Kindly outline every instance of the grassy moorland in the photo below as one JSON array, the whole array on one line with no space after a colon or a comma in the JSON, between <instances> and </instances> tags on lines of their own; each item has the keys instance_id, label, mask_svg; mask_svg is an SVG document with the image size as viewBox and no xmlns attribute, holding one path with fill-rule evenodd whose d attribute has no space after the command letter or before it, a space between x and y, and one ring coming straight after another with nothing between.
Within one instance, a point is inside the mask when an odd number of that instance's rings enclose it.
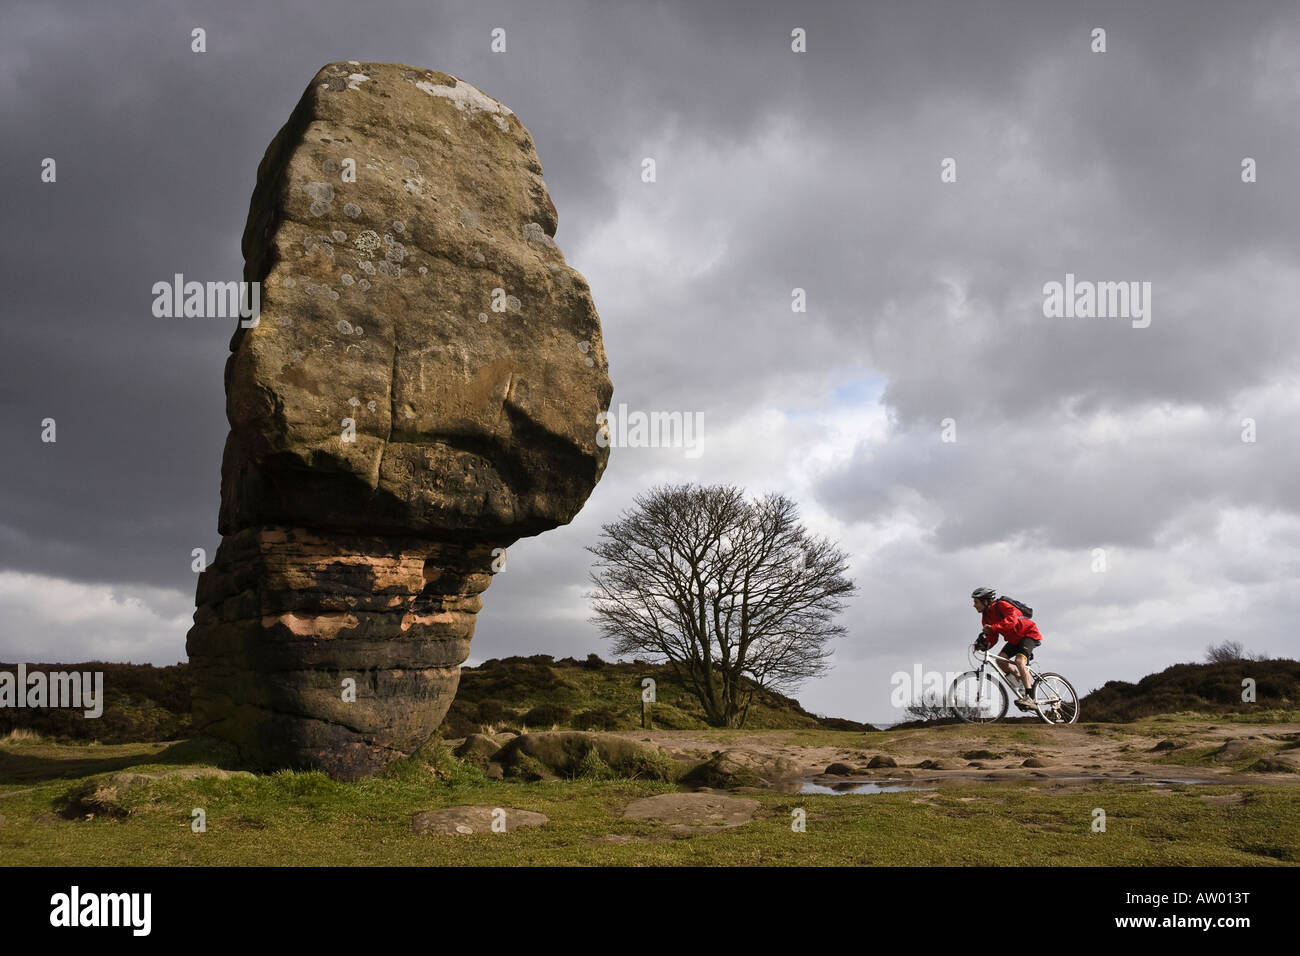
<instances>
[{"instance_id":1,"label":"grassy moorland","mask_svg":"<svg viewBox=\"0 0 1300 956\"><path fill-rule=\"evenodd\" d=\"M1300 852L1300 661L1259 661L1177 665L1134 684L1113 681L1082 700L1085 723L1060 727L1024 720L993 725L935 724L886 730L811 714L790 698L760 692L744 729L709 728L689 695L666 668L533 656L468 667L441 739L374 779L342 784L316 772L245 773L219 748L189 735L188 669L72 664L107 671L104 717L90 722L66 711L0 710L0 862L11 865L534 865L538 864L883 865L1295 865ZM684 794L703 784L744 802L748 821L732 827L623 816L631 801L660 794ZM544 826L447 836L415 832L415 814L459 806L528 810L548 817ZM908 788L891 793L801 793L807 783L830 788L847 781ZM653 730L640 730L640 682L649 675L657 681ZM1240 700L1245 676L1257 683L1257 702ZM201 810L207 829L194 832L195 811ZM1094 829L1098 810L1105 813L1105 831ZM800 814L807 820L803 833L791 826ZM454 755L457 741L480 735Z\"/></svg>"},{"instance_id":2,"label":"grassy moorland","mask_svg":"<svg viewBox=\"0 0 1300 956\"><path fill-rule=\"evenodd\" d=\"M640 726L641 681L648 676L656 682L655 726L678 729L705 729L709 726L698 702L667 666L638 663L609 663L592 654L583 661L542 654L489 660L476 667L463 667L457 695L442 727L448 737L461 737L487 726L519 733L528 729L629 730ZM190 675L187 663L165 666L89 662L85 663L29 665L29 670L103 671L105 699L102 717L86 721L78 711L65 709L0 709L0 737L14 730L30 730L50 740L113 743L174 740L190 736ZM798 728L869 729L865 724L810 714L794 699L759 688L747 715L746 726L752 729ZM0 670L13 670L16 665L0 663Z\"/></svg>"},{"instance_id":3,"label":"grassy moorland","mask_svg":"<svg viewBox=\"0 0 1300 956\"><path fill-rule=\"evenodd\" d=\"M1268 722L1169 715L1128 724L1077 725L1067 728L1011 724L860 733L809 728L780 731L670 731L655 741L677 752L740 748L810 754L815 763L831 752L849 760L888 754L897 766L877 774L928 788L876 794L827 795L746 786L737 793L758 803L750 823L728 828L673 826L622 817L623 808L634 799L678 790L674 781L611 778L606 772L533 782L489 779L478 766L457 760L441 742L377 778L340 784L317 772L199 776L196 770L223 762L196 743L110 745L57 743L19 732L0 742L0 857L6 864L57 865L848 865L1283 865L1300 863L1300 773L1261 770L1261 761L1289 760L1300 751L1300 714L1275 713ZM415 834L413 814L462 804L540 811L550 819L546 826L464 836ZM927 772L921 768L960 758L961 770ZM1046 770L1023 771L1024 754L1038 755ZM206 832L194 833L191 824L196 807L205 811ZM791 828L796 810L806 813L806 833ZM1157 784L1156 779L1210 779L1211 783ZM1105 832L1092 829L1099 807L1107 815Z\"/></svg>"}]
</instances>

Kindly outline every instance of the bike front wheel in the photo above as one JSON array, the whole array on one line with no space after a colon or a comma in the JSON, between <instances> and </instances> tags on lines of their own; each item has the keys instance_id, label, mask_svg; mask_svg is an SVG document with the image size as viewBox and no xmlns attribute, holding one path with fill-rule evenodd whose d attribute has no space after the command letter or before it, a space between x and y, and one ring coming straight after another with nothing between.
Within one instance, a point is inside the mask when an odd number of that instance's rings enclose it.
<instances>
[{"instance_id":1,"label":"bike front wheel","mask_svg":"<svg viewBox=\"0 0 1300 956\"><path fill-rule=\"evenodd\" d=\"M1075 723L1078 718L1078 697L1072 685L1061 675L1049 672L1038 676L1034 686L1033 697L1042 719L1049 723Z\"/></svg>"},{"instance_id":2,"label":"bike front wheel","mask_svg":"<svg viewBox=\"0 0 1300 956\"><path fill-rule=\"evenodd\" d=\"M990 674L978 671L970 671L955 678L949 690L949 706L957 717L965 721L980 723L998 721L1006 715L1009 701L1005 686Z\"/></svg>"}]
</instances>

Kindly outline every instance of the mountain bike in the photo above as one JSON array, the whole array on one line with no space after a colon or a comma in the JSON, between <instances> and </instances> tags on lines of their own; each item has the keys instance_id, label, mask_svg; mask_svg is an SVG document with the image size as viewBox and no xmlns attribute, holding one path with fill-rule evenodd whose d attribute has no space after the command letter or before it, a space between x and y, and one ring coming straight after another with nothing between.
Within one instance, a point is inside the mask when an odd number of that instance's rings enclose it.
<instances>
[{"instance_id":1,"label":"mountain bike","mask_svg":"<svg viewBox=\"0 0 1300 956\"><path fill-rule=\"evenodd\" d=\"M1018 680L1014 683L995 662L991 649L982 650L971 644L969 656L975 669L958 675L949 687L948 706L961 720L980 723L997 721L1005 717L1011 698L1020 696ZM1038 673L1030 663L1029 670L1033 681L1033 700L1040 718L1049 723L1075 723L1078 718L1078 697L1073 687L1062 675L1051 672ZM1017 706L1024 711L1030 709L1017 702Z\"/></svg>"}]
</instances>

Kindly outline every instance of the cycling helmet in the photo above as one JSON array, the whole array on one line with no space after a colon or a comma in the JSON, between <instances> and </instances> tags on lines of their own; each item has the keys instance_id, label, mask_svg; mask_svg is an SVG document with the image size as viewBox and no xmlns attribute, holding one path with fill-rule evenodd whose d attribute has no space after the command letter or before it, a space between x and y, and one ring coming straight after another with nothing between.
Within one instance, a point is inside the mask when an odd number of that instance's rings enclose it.
<instances>
[{"instance_id":1,"label":"cycling helmet","mask_svg":"<svg viewBox=\"0 0 1300 956\"><path fill-rule=\"evenodd\" d=\"M986 587L979 587L974 590L971 595L972 599L994 601L997 596L995 589Z\"/></svg>"}]
</instances>

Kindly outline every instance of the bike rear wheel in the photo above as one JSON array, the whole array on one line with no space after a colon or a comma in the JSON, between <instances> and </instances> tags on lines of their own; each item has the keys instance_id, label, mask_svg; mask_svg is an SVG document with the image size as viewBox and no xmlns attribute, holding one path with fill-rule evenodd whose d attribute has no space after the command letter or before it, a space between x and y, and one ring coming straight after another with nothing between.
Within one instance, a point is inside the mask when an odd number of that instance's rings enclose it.
<instances>
[{"instance_id":1,"label":"bike rear wheel","mask_svg":"<svg viewBox=\"0 0 1300 956\"><path fill-rule=\"evenodd\" d=\"M977 671L970 671L957 676L949 689L949 706L962 721L978 723L991 722L1002 719L1006 714L1009 702L1006 690L1002 683L989 673Z\"/></svg>"},{"instance_id":2,"label":"bike rear wheel","mask_svg":"<svg viewBox=\"0 0 1300 956\"><path fill-rule=\"evenodd\" d=\"M1078 698L1073 686L1061 675L1049 672L1037 676L1034 688L1033 695L1040 717L1047 723L1075 723L1078 718Z\"/></svg>"}]
</instances>

